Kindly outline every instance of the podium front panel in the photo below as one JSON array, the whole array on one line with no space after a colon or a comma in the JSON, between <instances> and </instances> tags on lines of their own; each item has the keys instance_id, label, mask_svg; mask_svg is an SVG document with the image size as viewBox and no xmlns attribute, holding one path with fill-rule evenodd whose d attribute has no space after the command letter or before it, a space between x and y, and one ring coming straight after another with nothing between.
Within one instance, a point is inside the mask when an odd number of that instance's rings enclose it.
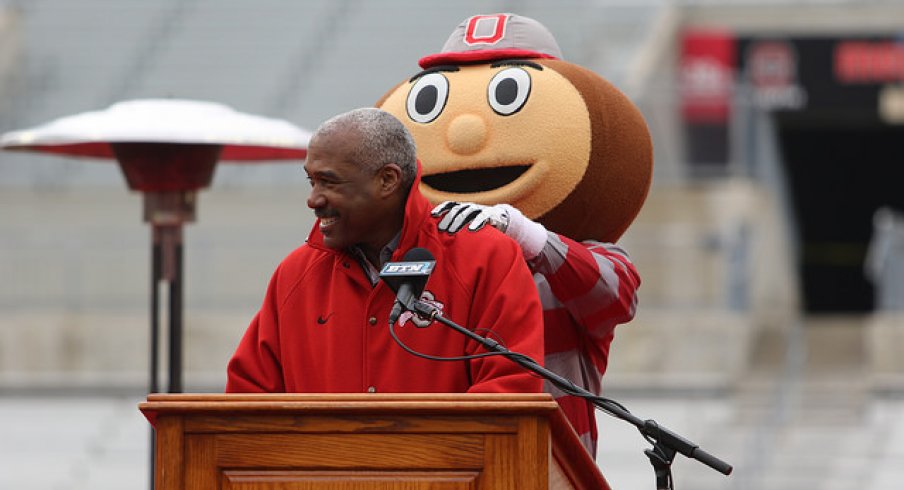
<instances>
[{"instance_id":1,"label":"podium front panel","mask_svg":"<svg viewBox=\"0 0 904 490\"><path fill-rule=\"evenodd\" d=\"M407 399L399 406L399 395L381 398L369 394L359 405L342 398L314 406L302 397L274 404L272 399L254 402L215 398L193 402L177 395L168 395L166 400L151 400L141 409L152 416L158 432L157 481L159 490L189 489L370 490L547 489L550 450L547 414L557 406L545 395L518 395L516 400L458 395L453 399L419 398Z\"/></svg>"}]
</instances>

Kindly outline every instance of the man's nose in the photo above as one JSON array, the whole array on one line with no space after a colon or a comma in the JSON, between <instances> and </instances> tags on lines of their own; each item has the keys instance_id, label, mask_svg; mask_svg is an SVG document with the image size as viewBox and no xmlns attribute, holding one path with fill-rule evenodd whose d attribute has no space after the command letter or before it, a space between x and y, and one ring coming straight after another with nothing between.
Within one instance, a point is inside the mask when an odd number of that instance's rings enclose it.
<instances>
[{"instance_id":1,"label":"man's nose","mask_svg":"<svg viewBox=\"0 0 904 490\"><path fill-rule=\"evenodd\" d=\"M311 190L311 191L307 199L307 206L312 209L316 209L325 206L326 201L322 194L315 188Z\"/></svg>"}]
</instances>

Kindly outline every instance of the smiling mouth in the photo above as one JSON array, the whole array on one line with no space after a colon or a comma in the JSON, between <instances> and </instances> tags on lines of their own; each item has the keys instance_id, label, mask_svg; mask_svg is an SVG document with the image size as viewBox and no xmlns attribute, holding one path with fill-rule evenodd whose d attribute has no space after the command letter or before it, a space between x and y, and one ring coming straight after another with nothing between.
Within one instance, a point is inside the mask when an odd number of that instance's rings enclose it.
<instances>
[{"instance_id":1,"label":"smiling mouth","mask_svg":"<svg viewBox=\"0 0 904 490\"><path fill-rule=\"evenodd\" d=\"M489 191L503 187L515 181L529 169L530 165L473 169L427 175L422 177L422 181L431 187L439 191L453 193L476 193Z\"/></svg>"}]
</instances>

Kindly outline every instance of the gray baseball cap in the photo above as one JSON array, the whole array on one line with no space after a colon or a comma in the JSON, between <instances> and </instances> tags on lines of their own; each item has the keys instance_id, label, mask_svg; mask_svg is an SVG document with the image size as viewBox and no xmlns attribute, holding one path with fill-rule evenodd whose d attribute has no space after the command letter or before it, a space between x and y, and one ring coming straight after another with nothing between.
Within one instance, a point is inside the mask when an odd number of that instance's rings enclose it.
<instances>
[{"instance_id":1,"label":"gray baseball cap","mask_svg":"<svg viewBox=\"0 0 904 490\"><path fill-rule=\"evenodd\" d=\"M541 58L562 59L561 51L551 32L536 20L515 14L502 13L500 14L476 15L468 18L458 25L444 45L441 52L424 57L419 60L419 65L424 68L445 64L459 64L511 58Z\"/></svg>"}]
</instances>

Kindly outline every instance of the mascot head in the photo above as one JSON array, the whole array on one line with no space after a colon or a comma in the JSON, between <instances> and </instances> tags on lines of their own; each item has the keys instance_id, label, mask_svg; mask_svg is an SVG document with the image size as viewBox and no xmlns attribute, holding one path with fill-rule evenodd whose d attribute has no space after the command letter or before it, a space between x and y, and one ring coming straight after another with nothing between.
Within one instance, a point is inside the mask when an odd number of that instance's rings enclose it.
<instances>
[{"instance_id":1,"label":"mascot head","mask_svg":"<svg viewBox=\"0 0 904 490\"><path fill-rule=\"evenodd\" d=\"M423 168L422 192L435 203L447 200L474 202L487 205L508 203L555 232L577 239L617 240L639 212L649 190L652 173L652 145L647 127L637 107L617 88L589 70L562 60L558 45L549 31L535 20L512 14L471 16L458 26L440 52L420 59L423 71L390 90L375 104L399 118L413 134Z\"/></svg>"}]
</instances>

